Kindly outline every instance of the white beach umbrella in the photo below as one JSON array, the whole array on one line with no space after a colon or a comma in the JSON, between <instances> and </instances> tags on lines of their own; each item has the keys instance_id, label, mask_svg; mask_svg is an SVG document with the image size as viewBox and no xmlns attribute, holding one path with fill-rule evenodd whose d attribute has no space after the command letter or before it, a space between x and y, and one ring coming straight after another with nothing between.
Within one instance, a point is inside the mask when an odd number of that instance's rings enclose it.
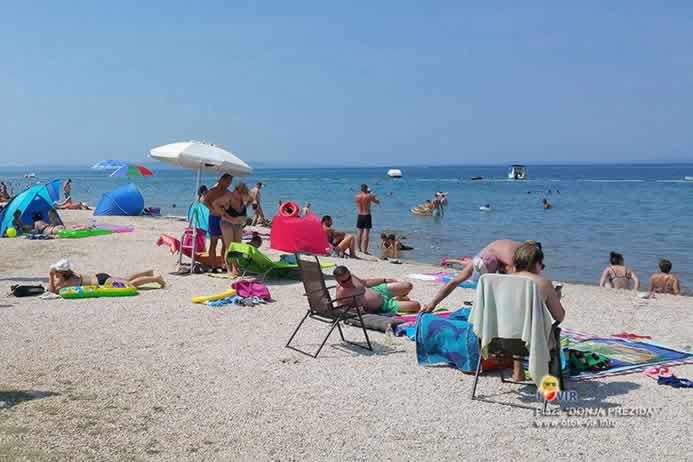
<instances>
[{"instance_id":1,"label":"white beach umbrella","mask_svg":"<svg viewBox=\"0 0 693 462\"><path fill-rule=\"evenodd\" d=\"M155 159L162 161L179 165L188 168L196 170L208 170L226 173L236 176L244 176L251 175L252 171L251 167L235 155L215 145L194 141L180 142L157 147L150 151L150 156Z\"/></svg>"},{"instance_id":2,"label":"white beach umbrella","mask_svg":"<svg viewBox=\"0 0 693 462\"><path fill-rule=\"evenodd\" d=\"M222 173L228 173L234 176L247 176L252 174L252 168L242 160L235 155L217 146L203 142L195 141L188 141L169 144L150 149L150 158L192 169L196 171L196 177L194 193L196 211L199 199L197 192L200 185L201 170L216 171ZM193 241L191 271L194 264L196 227L193 227ZM179 265L181 260L179 257Z\"/></svg>"}]
</instances>

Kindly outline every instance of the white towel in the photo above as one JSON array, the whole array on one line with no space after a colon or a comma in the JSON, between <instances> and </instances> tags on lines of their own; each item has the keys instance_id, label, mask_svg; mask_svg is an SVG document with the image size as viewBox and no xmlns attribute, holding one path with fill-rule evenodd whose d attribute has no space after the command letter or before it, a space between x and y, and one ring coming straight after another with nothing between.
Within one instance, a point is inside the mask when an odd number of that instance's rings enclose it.
<instances>
[{"instance_id":1,"label":"white towel","mask_svg":"<svg viewBox=\"0 0 693 462\"><path fill-rule=\"evenodd\" d=\"M488 357L488 346L493 338L514 338L523 340L529 352L529 365L528 369L533 381L539 386L543 377L549 373L548 363L550 358L549 341L552 323L552 318L544 304L544 297L538 285L529 277L510 275L489 274L481 276L476 293L475 302L469 319L475 333L481 340L481 353L483 357Z\"/></svg>"}]
</instances>

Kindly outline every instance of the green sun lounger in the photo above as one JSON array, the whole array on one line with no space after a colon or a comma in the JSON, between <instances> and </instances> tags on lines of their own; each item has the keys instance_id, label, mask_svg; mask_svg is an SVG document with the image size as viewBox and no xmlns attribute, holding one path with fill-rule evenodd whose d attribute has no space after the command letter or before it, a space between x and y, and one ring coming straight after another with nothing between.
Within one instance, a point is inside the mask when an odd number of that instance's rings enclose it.
<instances>
[{"instance_id":1,"label":"green sun lounger","mask_svg":"<svg viewBox=\"0 0 693 462\"><path fill-rule=\"evenodd\" d=\"M287 255L287 260L273 261L259 250L249 244L239 243L230 243L226 256L227 262L238 261L240 267L244 272L262 275L263 278L270 275L281 276L288 276L292 273L297 273L299 268L294 255ZM329 262L320 262L320 268L327 268L334 267L336 264Z\"/></svg>"}]
</instances>

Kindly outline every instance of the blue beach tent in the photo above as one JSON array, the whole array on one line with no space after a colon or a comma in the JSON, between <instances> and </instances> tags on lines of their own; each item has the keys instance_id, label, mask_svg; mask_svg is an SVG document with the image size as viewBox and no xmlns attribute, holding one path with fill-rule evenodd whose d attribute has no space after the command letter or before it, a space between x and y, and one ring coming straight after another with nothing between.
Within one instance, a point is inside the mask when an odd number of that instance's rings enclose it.
<instances>
[{"instance_id":1,"label":"blue beach tent","mask_svg":"<svg viewBox=\"0 0 693 462\"><path fill-rule=\"evenodd\" d=\"M128 183L127 185L117 188L112 191L103 194L94 211L94 216L110 216L114 215L125 216L137 216L141 215L144 208L144 200L141 193L134 184Z\"/></svg>"},{"instance_id":2,"label":"blue beach tent","mask_svg":"<svg viewBox=\"0 0 693 462\"><path fill-rule=\"evenodd\" d=\"M50 197L53 202L57 202L60 201L63 181L59 179L56 179L49 182L46 186L46 188Z\"/></svg>"},{"instance_id":3,"label":"blue beach tent","mask_svg":"<svg viewBox=\"0 0 693 462\"><path fill-rule=\"evenodd\" d=\"M63 223L54 207L53 202L45 185L35 185L14 197L4 209L0 213L0 236L4 236L7 228L12 227L13 216L16 210L20 211L23 224L31 226L33 222L32 218L34 214L40 213L44 222L51 223L48 213L52 209L55 213L53 224L60 225Z\"/></svg>"}]
</instances>

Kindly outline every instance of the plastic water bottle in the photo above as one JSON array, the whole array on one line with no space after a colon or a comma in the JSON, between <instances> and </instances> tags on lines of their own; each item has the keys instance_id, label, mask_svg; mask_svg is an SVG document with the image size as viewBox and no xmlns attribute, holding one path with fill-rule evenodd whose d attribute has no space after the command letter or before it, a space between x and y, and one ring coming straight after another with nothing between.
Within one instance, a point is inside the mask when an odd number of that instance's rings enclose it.
<instances>
[{"instance_id":1,"label":"plastic water bottle","mask_svg":"<svg viewBox=\"0 0 693 462\"><path fill-rule=\"evenodd\" d=\"M385 337L383 343L385 347L392 347L394 342L394 334L391 323L390 325L389 323L388 325L385 332Z\"/></svg>"}]
</instances>

